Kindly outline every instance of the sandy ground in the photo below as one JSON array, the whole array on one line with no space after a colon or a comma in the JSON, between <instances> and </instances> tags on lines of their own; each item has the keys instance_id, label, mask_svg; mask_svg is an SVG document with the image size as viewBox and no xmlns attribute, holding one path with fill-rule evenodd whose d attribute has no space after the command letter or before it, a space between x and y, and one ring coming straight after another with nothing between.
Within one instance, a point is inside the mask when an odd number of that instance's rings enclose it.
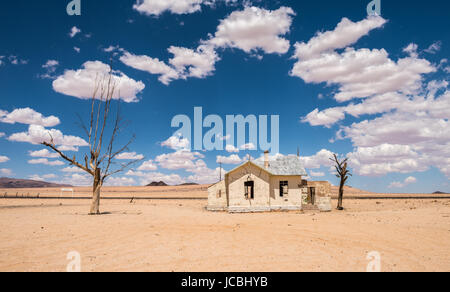
<instances>
[{"instance_id":1,"label":"sandy ground","mask_svg":"<svg viewBox=\"0 0 450 292\"><path fill-rule=\"evenodd\" d=\"M84 200L0 199L0 271L65 271L68 263L67 254L72 251L80 252L82 271L365 271L369 262L366 258L368 252L377 251L381 254L381 270L386 271L450 271L450 200L345 200L346 210L342 212L322 213L311 211L288 213L242 214L212 213L204 210L206 202L202 200L139 200L132 203L128 200L103 200L102 211L110 213L100 216L86 216L90 201Z\"/></svg>"}]
</instances>

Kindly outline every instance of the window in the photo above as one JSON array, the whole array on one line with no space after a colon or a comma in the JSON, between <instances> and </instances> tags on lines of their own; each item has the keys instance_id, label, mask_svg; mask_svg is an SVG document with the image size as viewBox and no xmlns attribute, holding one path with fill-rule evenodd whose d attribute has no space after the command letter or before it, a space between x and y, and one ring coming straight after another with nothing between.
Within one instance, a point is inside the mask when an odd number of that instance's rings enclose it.
<instances>
[{"instance_id":1,"label":"window","mask_svg":"<svg viewBox=\"0 0 450 292\"><path fill-rule=\"evenodd\" d=\"M252 181L248 181L244 183L245 193L245 198L248 199L254 199L254 182Z\"/></svg>"},{"instance_id":2,"label":"window","mask_svg":"<svg viewBox=\"0 0 450 292\"><path fill-rule=\"evenodd\" d=\"M280 181L280 197L285 197L283 196L288 195L289 191L288 181Z\"/></svg>"},{"instance_id":3,"label":"window","mask_svg":"<svg viewBox=\"0 0 450 292\"><path fill-rule=\"evenodd\" d=\"M222 190L218 190L216 197L219 198L223 197L222 196Z\"/></svg>"}]
</instances>

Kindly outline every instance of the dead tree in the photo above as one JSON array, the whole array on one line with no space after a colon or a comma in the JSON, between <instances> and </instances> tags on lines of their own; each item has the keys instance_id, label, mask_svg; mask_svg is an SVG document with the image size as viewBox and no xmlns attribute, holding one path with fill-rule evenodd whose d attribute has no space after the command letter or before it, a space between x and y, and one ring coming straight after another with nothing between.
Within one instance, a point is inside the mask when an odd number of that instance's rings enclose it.
<instances>
[{"instance_id":1,"label":"dead tree","mask_svg":"<svg viewBox=\"0 0 450 292\"><path fill-rule=\"evenodd\" d=\"M334 157L329 159L335 163L335 167L337 172L336 176L340 179L339 193L338 200L338 204L337 209L339 210L343 210L343 203L344 187L348 179L352 175L348 169L347 170L348 164L348 158L344 159L343 161L339 161L339 160L336 154L334 154Z\"/></svg>"},{"instance_id":2,"label":"dead tree","mask_svg":"<svg viewBox=\"0 0 450 292\"><path fill-rule=\"evenodd\" d=\"M116 159L118 155L128 150L129 145L134 141L135 135L123 146L116 149L115 142L125 125L121 120L119 106L117 106L117 111L114 119L110 124L111 108L111 102L117 89L117 85L114 81L112 67L108 75L100 78L96 77L91 103L90 112L89 127L86 126L80 116L80 124L88 139L89 149L89 153L84 155L84 159L82 163L77 161L75 155L71 158L58 149L53 139L50 134L50 142L42 142L42 145L48 147L58 154L71 165L75 166L86 172L93 177L93 195L89 215L100 215L100 207L101 189L106 179L113 175L123 171L141 160L132 160L126 163L117 163ZM106 134L110 137L108 144L104 144Z\"/></svg>"}]
</instances>

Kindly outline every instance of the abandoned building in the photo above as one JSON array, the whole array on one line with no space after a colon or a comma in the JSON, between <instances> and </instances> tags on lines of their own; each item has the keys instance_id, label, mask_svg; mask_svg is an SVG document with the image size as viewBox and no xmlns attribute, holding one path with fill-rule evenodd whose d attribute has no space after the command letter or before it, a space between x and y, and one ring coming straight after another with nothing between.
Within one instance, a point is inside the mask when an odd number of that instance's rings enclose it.
<instances>
[{"instance_id":1,"label":"abandoned building","mask_svg":"<svg viewBox=\"0 0 450 292\"><path fill-rule=\"evenodd\" d=\"M307 175L306 171L299 157L294 155L286 156L280 156L273 159L269 159L269 153L265 152L264 157L253 161L249 161L226 173L224 179L208 188L209 197L207 209L211 211L228 211L232 213L241 212L262 212L278 210L299 210L316 206L319 197L329 197L331 186L328 182L309 182L304 179Z\"/></svg>"}]
</instances>

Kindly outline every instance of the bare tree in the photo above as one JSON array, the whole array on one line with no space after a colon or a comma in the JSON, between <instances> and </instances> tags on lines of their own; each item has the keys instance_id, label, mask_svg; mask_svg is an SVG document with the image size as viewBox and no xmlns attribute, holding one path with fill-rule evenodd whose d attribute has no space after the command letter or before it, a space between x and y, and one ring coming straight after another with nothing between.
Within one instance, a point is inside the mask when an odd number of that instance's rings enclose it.
<instances>
[{"instance_id":1,"label":"bare tree","mask_svg":"<svg viewBox=\"0 0 450 292\"><path fill-rule=\"evenodd\" d=\"M339 193L337 210L343 210L343 203L344 187L348 179L352 175L348 169L347 170L348 164L348 158L345 159L341 161L340 162L336 154L334 154L334 157L329 159L334 162L337 173L336 176L341 179L340 180Z\"/></svg>"},{"instance_id":2,"label":"bare tree","mask_svg":"<svg viewBox=\"0 0 450 292\"><path fill-rule=\"evenodd\" d=\"M71 158L58 149L53 139L50 134L50 142L42 142L42 144L51 149L72 165L77 167L86 172L93 177L93 195L89 215L100 215L100 205L101 189L106 179L113 175L123 171L132 165L140 161L142 159L129 161L126 163L117 163L116 159L118 155L128 150L129 145L135 140L135 135L122 147L116 148L114 144L125 125L120 116L120 111L118 105L115 117L110 125L111 103L117 88L117 84L113 78L113 72L111 68L108 76L101 78L96 77L92 98L90 111L89 128L83 123L82 119L79 115L80 124L88 138L89 149L89 153L84 155L84 159L83 163L77 162L75 155ZM110 138L108 144L104 144L105 136L106 132L109 132Z\"/></svg>"}]
</instances>

